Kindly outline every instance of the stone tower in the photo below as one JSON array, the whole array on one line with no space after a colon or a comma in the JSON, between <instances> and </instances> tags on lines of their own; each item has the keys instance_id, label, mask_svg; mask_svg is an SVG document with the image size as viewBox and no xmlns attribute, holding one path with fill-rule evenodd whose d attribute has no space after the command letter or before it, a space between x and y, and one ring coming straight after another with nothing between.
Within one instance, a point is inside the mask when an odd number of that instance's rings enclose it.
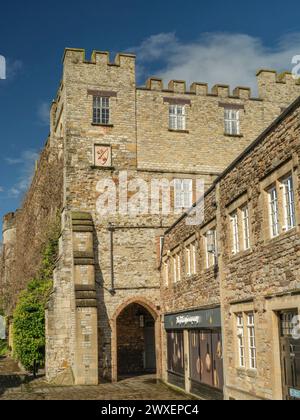
<instances>
[{"instance_id":1,"label":"stone tower","mask_svg":"<svg viewBox=\"0 0 300 420\"><path fill-rule=\"evenodd\" d=\"M50 202L49 215L61 210L61 234L59 246L59 256L54 274L54 286L47 310L46 335L46 370L48 379L59 383L96 384L103 378L114 380L124 373L156 369L159 376L161 371L161 325L160 274L158 268L160 261L160 238L180 214L174 211L176 181L190 181L189 199L196 200L195 180L202 179L206 189L216 177L282 110L300 94L300 88L288 74L279 78L276 73L264 70L258 74L259 98L252 97L250 88L238 87L231 92L229 86L216 85L210 91L205 83L195 83L188 89L184 81L171 81L166 89L161 79L150 78L144 87L136 87L135 55L119 53L112 63L107 52L93 52L90 62L86 59L84 50L68 49L64 53L62 81L51 109L51 133L47 143L48 156L39 165L26 202L27 210L36 211ZM167 213L149 211L152 181L172 184L170 191L171 212ZM51 176L51 187L59 186L62 197L51 202L51 194L32 200L40 178ZM226 132L224 126L224 112L228 109L239 111L240 131L234 134ZM115 193L114 205L116 210L107 213L100 211L105 188ZM184 107L185 125L175 128L170 124L171 114L177 106ZM149 194L135 213L129 212L130 204L139 202L137 191L146 189ZM26 224L23 211L22 225Z\"/></svg>"}]
</instances>

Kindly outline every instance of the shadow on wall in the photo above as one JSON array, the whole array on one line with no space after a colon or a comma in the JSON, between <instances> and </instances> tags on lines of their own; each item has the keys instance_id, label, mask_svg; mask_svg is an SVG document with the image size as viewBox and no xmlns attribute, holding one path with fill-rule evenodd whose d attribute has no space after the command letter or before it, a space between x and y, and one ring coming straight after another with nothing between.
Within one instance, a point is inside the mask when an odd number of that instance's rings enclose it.
<instances>
[{"instance_id":1,"label":"shadow on wall","mask_svg":"<svg viewBox=\"0 0 300 420\"><path fill-rule=\"evenodd\" d=\"M95 267L96 286L96 290L98 306L98 347L99 369L99 381L103 379L111 382L112 376L112 369L111 362L112 358L111 347L111 328L108 315L104 301L104 281L102 271L100 266L99 257L99 243L96 230L94 225L93 239L94 243Z\"/></svg>"}]
</instances>

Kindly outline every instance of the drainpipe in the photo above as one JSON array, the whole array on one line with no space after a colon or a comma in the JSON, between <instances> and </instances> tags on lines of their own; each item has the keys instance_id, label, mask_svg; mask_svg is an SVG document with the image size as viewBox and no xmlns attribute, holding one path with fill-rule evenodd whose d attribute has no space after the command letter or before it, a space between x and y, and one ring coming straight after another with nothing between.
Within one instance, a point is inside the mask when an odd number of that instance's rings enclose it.
<instances>
[{"instance_id":1,"label":"drainpipe","mask_svg":"<svg viewBox=\"0 0 300 420\"><path fill-rule=\"evenodd\" d=\"M110 238L110 258L111 276L111 287L109 291L112 294L110 295L115 295L116 293L115 286L114 267L114 254L113 241L114 237L113 236L115 229L112 225L113 224L109 223L108 232L109 230Z\"/></svg>"}]
</instances>

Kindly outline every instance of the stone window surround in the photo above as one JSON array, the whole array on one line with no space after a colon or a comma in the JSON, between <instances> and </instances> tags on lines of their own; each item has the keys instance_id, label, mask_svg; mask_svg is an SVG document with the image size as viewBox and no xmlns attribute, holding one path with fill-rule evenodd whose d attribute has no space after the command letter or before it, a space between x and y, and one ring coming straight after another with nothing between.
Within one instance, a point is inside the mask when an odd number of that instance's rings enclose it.
<instances>
[{"instance_id":1,"label":"stone window surround","mask_svg":"<svg viewBox=\"0 0 300 420\"><path fill-rule=\"evenodd\" d=\"M199 252L199 244L198 239L196 233L194 233L194 234L184 241L185 259L185 275L190 278L196 275L198 271L198 257L197 259ZM195 261L193 261L192 255L190 256L191 260L190 264L192 269L190 274L188 274L187 256L186 253L187 248L192 246L192 244L195 248ZM195 265L194 267L193 269L193 265ZM195 271L195 272L192 271L196 270Z\"/></svg>"},{"instance_id":2,"label":"stone window surround","mask_svg":"<svg viewBox=\"0 0 300 420\"><path fill-rule=\"evenodd\" d=\"M191 100L187 99L171 97L164 97L163 99L164 103L168 105L168 115L169 117L169 113L170 105L176 105L184 107L184 112L185 128L183 129L178 129L170 128L170 125L168 121L168 131L176 133L189 134L189 130L186 128L188 124L188 107L191 107Z\"/></svg>"},{"instance_id":3,"label":"stone window surround","mask_svg":"<svg viewBox=\"0 0 300 420\"><path fill-rule=\"evenodd\" d=\"M229 221L228 226L228 237L230 238L228 250L228 255L232 258L240 256L244 253L248 253L251 252L253 242L251 224L253 210L252 212L252 204L250 195L248 191L247 191L228 205L226 209L227 211L227 217ZM233 253L232 244L233 246L233 235L231 221L230 219L232 214L236 212L238 213L238 223L239 245L239 250L237 253ZM244 247L244 230L242 218L242 211L245 206L248 206L249 218L250 248L246 249Z\"/></svg>"},{"instance_id":4,"label":"stone window surround","mask_svg":"<svg viewBox=\"0 0 300 420\"><path fill-rule=\"evenodd\" d=\"M243 138L242 129L241 123L242 121L242 114L243 116L242 110L245 114L245 105L243 104L239 104L229 103L219 102L219 107L223 109L223 115L222 117L224 121L224 136L229 137ZM226 132L225 125L225 110L230 110L237 111L239 112L238 119L239 133L235 134Z\"/></svg>"},{"instance_id":5,"label":"stone window surround","mask_svg":"<svg viewBox=\"0 0 300 420\"><path fill-rule=\"evenodd\" d=\"M117 92L112 91L108 91L93 89L88 89L87 91L87 95L91 97L91 107L90 105L91 113L91 125L94 126L110 127L111 128L115 126L111 123L113 120L113 103L112 99L114 98L116 101L117 97ZM110 99L109 103L110 115L110 120L109 124L97 123L93 122L93 101L95 96L101 97L105 97Z\"/></svg>"},{"instance_id":6,"label":"stone window surround","mask_svg":"<svg viewBox=\"0 0 300 420\"><path fill-rule=\"evenodd\" d=\"M181 282L182 278L182 249L181 245L177 245L172 251L168 251L166 255L164 256L163 261L164 264L167 263L169 264L169 277L173 280L170 282L169 280L167 288L169 286L172 284L175 285ZM176 276L175 278L175 273L174 271L175 267L175 263L177 268L177 260L178 256L180 259L180 278L178 278L178 272L176 272ZM176 277L176 282L175 280Z\"/></svg>"},{"instance_id":7,"label":"stone window surround","mask_svg":"<svg viewBox=\"0 0 300 420\"><path fill-rule=\"evenodd\" d=\"M254 301L250 301L252 302L240 303L235 305L231 305L230 310L230 320L231 330L233 331L234 365L237 372L243 373L252 378L256 378L258 368L254 369L249 367L249 350L247 320L247 316L250 312L254 314L256 347L256 362L258 362L257 356L258 354L257 350L258 346L257 335L257 312ZM238 347L237 330L237 317L239 314L243 314L244 322L244 336L245 358L245 367L241 367L240 364Z\"/></svg>"},{"instance_id":8,"label":"stone window surround","mask_svg":"<svg viewBox=\"0 0 300 420\"><path fill-rule=\"evenodd\" d=\"M298 159L290 158L288 162L280 165L262 180L260 185L261 193L261 203L263 210L263 238L265 243L275 241L279 238L295 229L299 230L299 222L300 218L299 213L298 179ZM288 230L284 230L284 222L283 199L282 180L292 174L293 180L295 207L295 212L296 226L293 228ZM276 186L278 195L279 217L280 232L278 236L273 237L271 236L270 227L269 200L269 196L268 191L272 186Z\"/></svg>"},{"instance_id":9,"label":"stone window surround","mask_svg":"<svg viewBox=\"0 0 300 420\"><path fill-rule=\"evenodd\" d=\"M293 310L297 309L300 315L300 295L291 296L288 294L285 296L278 296L270 297L272 296L266 298L266 315L270 326L270 330L273 341L273 346L274 350L273 355L273 371L272 380L273 398L277 400L283 400L283 389L281 369L280 343L279 330L279 325L278 312L282 311Z\"/></svg>"}]
</instances>

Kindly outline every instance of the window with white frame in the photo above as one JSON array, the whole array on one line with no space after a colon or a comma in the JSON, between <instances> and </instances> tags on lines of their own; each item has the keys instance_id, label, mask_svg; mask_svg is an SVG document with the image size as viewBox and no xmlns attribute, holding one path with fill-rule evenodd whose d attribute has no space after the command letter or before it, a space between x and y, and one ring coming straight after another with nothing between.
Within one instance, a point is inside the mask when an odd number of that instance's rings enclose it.
<instances>
[{"instance_id":1,"label":"window with white frame","mask_svg":"<svg viewBox=\"0 0 300 420\"><path fill-rule=\"evenodd\" d=\"M173 273L174 283L180 282L181 280L181 255L182 254L178 253L174 255L172 259L173 259Z\"/></svg>"},{"instance_id":2,"label":"window with white frame","mask_svg":"<svg viewBox=\"0 0 300 420\"><path fill-rule=\"evenodd\" d=\"M233 213L232 213L230 217L231 223L232 243L232 253L235 254L239 253L240 249L239 236L239 228L238 213L237 211Z\"/></svg>"},{"instance_id":3,"label":"window with white frame","mask_svg":"<svg viewBox=\"0 0 300 420\"><path fill-rule=\"evenodd\" d=\"M192 265L191 258L191 250L189 246L188 247L187 246L185 250L186 256L186 272L188 276L191 276L192 272L192 270L191 263Z\"/></svg>"},{"instance_id":4,"label":"window with white frame","mask_svg":"<svg viewBox=\"0 0 300 420\"><path fill-rule=\"evenodd\" d=\"M240 111L235 109L225 108L224 109L225 129L225 134L234 135L240 135Z\"/></svg>"},{"instance_id":5,"label":"window with white frame","mask_svg":"<svg viewBox=\"0 0 300 420\"><path fill-rule=\"evenodd\" d=\"M174 283L177 283L177 260L175 255L172 259L173 263L173 275Z\"/></svg>"},{"instance_id":6,"label":"window with white frame","mask_svg":"<svg viewBox=\"0 0 300 420\"><path fill-rule=\"evenodd\" d=\"M276 184L275 186L271 187L268 192L269 200L269 209L270 225L271 237L275 237L279 235L280 231L279 218L278 194L277 191Z\"/></svg>"},{"instance_id":7,"label":"window with white frame","mask_svg":"<svg viewBox=\"0 0 300 420\"><path fill-rule=\"evenodd\" d=\"M239 366L243 368L246 366L245 361L245 348L244 329L244 319L243 314L238 314L237 317L237 336L238 346L239 362Z\"/></svg>"},{"instance_id":8,"label":"window with white frame","mask_svg":"<svg viewBox=\"0 0 300 420\"><path fill-rule=\"evenodd\" d=\"M94 96L93 99L93 123L96 124L101 124L108 125L110 122L110 98L108 97Z\"/></svg>"},{"instance_id":9,"label":"window with white frame","mask_svg":"<svg viewBox=\"0 0 300 420\"><path fill-rule=\"evenodd\" d=\"M256 347L255 324L255 317L254 312L244 312L236 315L237 338L238 354L238 366L241 368L257 369L257 351Z\"/></svg>"},{"instance_id":10,"label":"window with white frame","mask_svg":"<svg viewBox=\"0 0 300 420\"><path fill-rule=\"evenodd\" d=\"M247 320L248 340L249 361L249 366L252 370L257 368L256 355L256 347L255 330L254 313L252 312L247 314Z\"/></svg>"},{"instance_id":11,"label":"window with white frame","mask_svg":"<svg viewBox=\"0 0 300 420\"><path fill-rule=\"evenodd\" d=\"M250 213L250 203L246 201L244 196L236 202L232 204L231 209L229 209L230 215L230 225L231 247L231 254L235 255L241 252L250 250L251 246L251 228ZM231 211L232 207L235 210Z\"/></svg>"},{"instance_id":12,"label":"window with white frame","mask_svg":"<svg viewBox=\"0 0 300 420\"><path fill-rule=\"evenodd\" d=\"M274 172L267 178L263 182L262 186L265 192L266 203L268 210L268 215L265 211L265 218L270 222L266 226L266 237L275 238L284 233L289 231L297 226L297 201L296 197L297 193L297 187L294 185L297 181L292 168L292 163L289 163Z\"/></svg>"},{"instance_id":13,"label":"window with white frame","mask_svg":"<svg viewBox=\"0 0 300 420\"><path fill-rule=\"evenodd\" d=\"M193 206L193 180L191 179L176 179L174 182L174 201L175 209L187 209Z\"/></svg>"},{"instance_id":14,"label":"window with white frame","mask_svg":"<svg viewBox=\"0 0 300 420\"><path fill-rule=\"evenodd\" d=\"M169 128L172 130L185 130L186 128L186 123L185 106L181 105L176 105L173 104L169 105Z\"/></svg>"},{"instance_id":15,"label":"window with white frame","mask_svg":"<svg viewBox=\"0 0 300 420\"><path fill-rule=\"evenodd\" d=\"M205 241L206 261L206 268L208 269L214 266L215 266L216 262L217 246L217 242L216 229L214 228L215 229L210 229L205 235Z\"/></svg>"},{"instance_id":16,"label":"window with white frame","mask_svg":"<svg viewBox=\"0 0 300 420\"><path fill-rule=\"evenodd\" d=\"M186 246L185 250L186 256L186 273L188 276L195 275L197 271L196 252L196 243L194 242Z\"/></svg>"},{"instance_id":17,"label":"window with white frame","mask_svg":"<svg viewBox=\"0 0 300 420\"><path fill-rule=\"evenodd\" d=\"M177 254L176 259L177 275L177 280L178 282L181 281L181 255L179 254Z\"/></svg>"},{"instance_id":18,"label":"window with white frame","mask_svg":"<svg viewBox=\"0 0 300 420\"><path fill-rule=\"evenodd\" d=\"M285 220L284 222L285 226L285 230L289 230L296 226L295 207L294 189L293 184L293 179L292 175L289 175L289 176L282 180L282 186L284 191L283 195L284 207L284 216Z\"/></svg>"},{"instance_id":19,"label":"window with white frame","mask_svg":"<svg viewBox=\"0 0 300 420\"><path fill-rule=\"evenodd\" d=\"M241 210L242 218L243 238L244 251L250 249L250 226L249 213L249 209L248 205L245 205Z\"/></svg>"}]
</instances>

